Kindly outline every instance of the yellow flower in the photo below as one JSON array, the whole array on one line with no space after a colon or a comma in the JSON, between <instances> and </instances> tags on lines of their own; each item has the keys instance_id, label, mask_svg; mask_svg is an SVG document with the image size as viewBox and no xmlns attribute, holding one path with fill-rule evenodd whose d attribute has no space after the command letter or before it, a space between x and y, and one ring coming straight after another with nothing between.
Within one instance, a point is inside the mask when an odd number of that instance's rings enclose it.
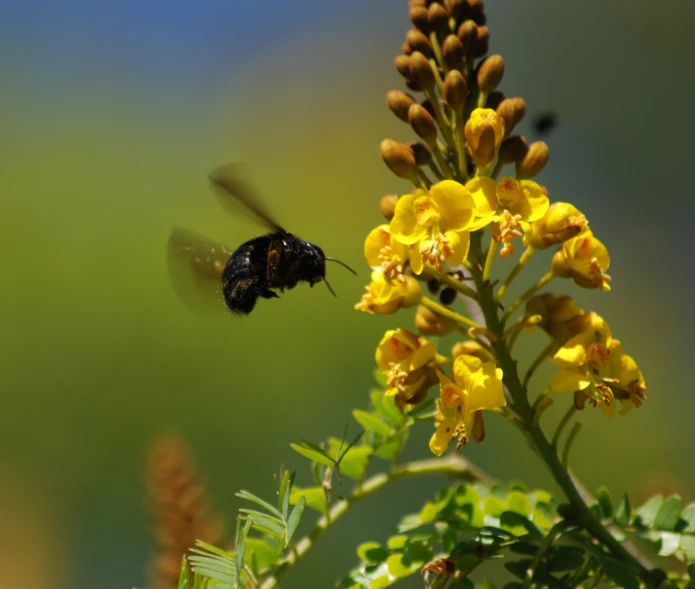
<instances>
[{"instance_id":1,"label":"yellow flower","mask_svg":"<svg viewBox=\"0 0 695 589\"><path fill-rule=\"evenodd\" d=\"M474 202L472 196L464 186L452 180L444 180L432 186L428 192L421 190L400 197L396 205L394 216L390 224L390 231L395 240L410 247L410 268L418 276L423 270L425 262L433 265L439 272L443 272L443 263L447 261L454 266L461 264L468 254L470 238L467 228L473 217Z\"/></svg>"},{"instance_id":2,"label":"yellow flower","mask_svg":"<svg viewBox=\"0 0 695 589\"><path fill-rule=\"evenodd\" d=\"M383 370L387 380L386 395L397 395L405 402L418 399L419 395L426 392L431 382L428 376L428 365L434 358L436 354L436 349L433 343L423 338L419 338L407 329L400 328L387 331L378 346L376 352L376 365Z\"/></svg>"},{"instance_id":3,"label":"yellow flower","mask_svg":"<svg viewBox=\"0 0 695 589\"><path fill-rule=\"evenodd\" d=\"M569 338L584 330L583 319L578 319L585 317L584 311L578 306L570 296L547 293L533 297L526 302L526 316L540 315L541 320L538 324L554 341L558 347L565 343ZM532 331L535 325L530 325L528 330Z\"/></svg>"},{"instance_id":4,"label":"yellow flower","mask_svg":"<svg viewBox=\"0 0 695 589\"><path fill-rule=\"evenodd\" d=\"M606 247L597 239L593 235L592 231L588 230L564 243L562 247L554 254L551 264L551 268L554 275L560 277L572 277L577 284L585 288L599 288L606 291L611 289L609 282L611 278L605 273L610 263L610 258Z\"/></svg>"},{"instance_id":5,"label":"yellow flower","mask_svg":"<svg viewBox=\"0 0 695 589\"><path fill-rule=\"evenodd\" d=\"M504 121L495 110L486 108L476 108L472 112L464 127L464 132L469 152L474 162L479 166L486 166L492 162L504 137L505 125Z\"/></svg>"},{"instance_id":6,"label":"yellow flower","mask_svg":"<svg viewBox=\"0 0 695 589\"><path fill-rule=\"evenodd\" d=\"M544 216L540 219L530 224L523 223L524 233L524 244L538 250L546 249L551 246L561 244L579 234L589 226L586 217L571 204L562 202L558 202L550 205Z\"/></svg>"},{"instance_id":7,"label":"yellow flower","mask_svg":"<svg viewBox=\"0 0 695 589\"><path fill-rule=\"evenodd\" d=\"M367 237L365 242L364 251L367 262L372 268L381 270L386 278L390 280L397 280L401 282L405 282L405 278L403 274L404 266L408 260L408 247L394 239L388 224L383 224L371 231Z\"/></svg>"},{"instance_id":8,"label":"yellow flower","mask_svg":"<svg viewBox=\"0 0 695 589\"><path fill-rule=\"evenodd\" d=\"M440 372L440 397L437 402L436 429L429 443L431 451L439 457L446 451L450 440L457 438L457 450L463 444L467 443L471 432L476 439L481 439L484 432L480 419L482 415L476 415L482 410L496 409L506 405L502 381L502 371L493 362L484 362L475 356L461 355L455 359L453 370L453 381Z\"/></svg>"},{"instance_id":9,"label":"yellow flower","mask_svg":"<svg viewBox=\"0 0 695 589\"><path fill-rule=\"evenodd\" d=\"M552 361L562 369L552 377L550 386L551 390L558 393L569 392L575 393L575 403L581 408L584 398L588 398L590 403L595 406L601 406L605 416L611 417L615 410L614 391L620 383L622 346L618 340L613 339L609 325L594 312L586 314L586 329L568 340L555 354Z\"/></svg>"},{"instance_id":10,"label":"yellow flower","mask_svg":"<svg viewBox=\"0 0 695 589\"><path fill-rule=\"evenodd\" d=\"M646 384L638 365L632 357L627 355L622 355L620 367L620 381L618 386L614 393L616 398L621 401L623 408L620 414L625 414L630 411L633 407L639 407L646 398Z\"/></svg>"},{"instance_id":11,"label":"yellow flower","mask_svg":"<svg viewBox=\"0 0 695 589\"><path fill-rule=\"evenodd\" d=\"M407 275L403 283L399 281L393 282L387 281L383 273L378 270L373 270L371 283L365 287L367 292L363 295L361 301L355 305L355 309L364 311L373 314L391 314L402 308L406 308L418 305L422 298L422 292L417 280Z\"/></svg>"},{"instance_id":12,"label":"yellow flower","mask_svg":"<svg viewBox=\"0 0 695 589\"><path fill-rule=\"evenodd\" d=\"M549 199L538 184L530 180L520 180L510 177L503 177L497 182L489 177L479 176L469 181L466 186L472 195L475 202L475 211L476 217L469 227L470 231L479 229L493 222L492 232L494 240L505 243L499 255L503 258L514 253L512 242L514 238L521 237L522 222L529 223L542 218L548 209L549 205Z\"/></svg>"}]
</instances>

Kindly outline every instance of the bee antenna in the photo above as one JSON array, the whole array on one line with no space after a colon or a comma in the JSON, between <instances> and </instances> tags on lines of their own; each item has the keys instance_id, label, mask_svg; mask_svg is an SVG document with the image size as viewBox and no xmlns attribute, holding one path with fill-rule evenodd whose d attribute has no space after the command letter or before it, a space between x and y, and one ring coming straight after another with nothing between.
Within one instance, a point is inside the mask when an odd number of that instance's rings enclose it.
<instances>
[{"instance_id":1,"label":"bee antenna","mask_svg":"<svg viewBox=\"0 0 695 589\"><path fill-rule=\"evenodd\" d=\"M325 259L328 261L332 261L337 263L341 265L347 269L355 275L357 275L357 272L343 262L334 258L326 257Z\"/></svg>"},{"instance_id":2,"label":"bee antenna","mask_svg":"<svg viewBox=\"0 0 695 589\"><path fill-rule=\"evenodd\" d=\"M324 278L323 280L332 294L333 294L333 296L337 298L337 296L336 294L326 279Z\"/></svg>"}]
</instances>

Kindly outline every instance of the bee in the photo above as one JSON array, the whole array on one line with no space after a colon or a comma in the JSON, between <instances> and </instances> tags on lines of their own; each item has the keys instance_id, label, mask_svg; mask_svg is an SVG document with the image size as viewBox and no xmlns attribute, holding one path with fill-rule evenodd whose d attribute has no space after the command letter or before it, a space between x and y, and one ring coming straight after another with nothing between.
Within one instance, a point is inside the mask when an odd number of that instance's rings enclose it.
<instances>
[{"instance_id":1,"label":"bee","mask_svg":"<svg viewBox=\"0 0 695 589\"><path fill-rule=\"evenodd\" d=\"M355 274L354 270L341 261L326 256L321 248L287 231L275 221L260 203L254 192L242 178L236 165L230 164L214 169L209 178L217 198L226 211L235 214L239 203L255 218L272 231L267 234L247 241L234 250L214 242L199 234L185 229L173 228L169 237L168 256L169 273L172 283L183 301L194 308L199 306L201 291L209 298L223 299L227 309L235 314L249 315L260 298L268 299L279 298L278 288L280 293L293 288L300 282L308 282L311 287L321 281L325 282L331 293L336 296L326 278L326 261L336 262Z\"/></svg>"},{"instance_id":2,"label":"bee","mask_svg":"<svg viewBox=\"0 0 695 589\"><path fill-rule=\"evenodd\" d=\"M548 135L556 126L558 117L552 110L538 114L533 120L533 127L538 136L542 137Z\"/></svg>"}]
</instances>

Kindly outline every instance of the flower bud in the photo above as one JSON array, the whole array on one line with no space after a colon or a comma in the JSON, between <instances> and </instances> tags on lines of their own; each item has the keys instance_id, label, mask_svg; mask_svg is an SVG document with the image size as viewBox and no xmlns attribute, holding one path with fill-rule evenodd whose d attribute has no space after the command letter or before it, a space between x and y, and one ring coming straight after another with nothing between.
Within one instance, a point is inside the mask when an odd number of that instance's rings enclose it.
<instances>
[{"instance_id":1,"label":"flower bud","mask_svg":"<svg viewBox=\"0 0 695 589\"><path fill-rule=\"evenodd\" d=\"M429 335L444 336L448 335L457 329L457 325L455 321L441 316L420 305L417 310L415 318L415 325L422 334Z\"/></svg>"},{"instance_id":2,"label":"flower bud","mask_svg":"<svg viewBox=\"0 0 695 589\"><path fill-rule=\"evenodd\" d=\"M504 121L505 125L505 138L509 136L514 128L523 118L525 114L525 101L519 97L515 97L513 98L506 98L497 106L496 111Z\"/></svg>"},{"instance_id":3,"label":"flower bud","mask_svg":"<svg viewBox=\"0 0 695 589\"><path fill-rule=\"evenodd\" d=\"M529 148L525 138L517 135L506 138L501 144L499 152L499 159L502 164L519 161L525 157Z\"/></svg>"},{"instance_id":4,"label":"flower bud","mask_svg":"<svg viewBox=\"0 0 695 589\"><path fill-rule=\"evenodd\" d=\"M465 20L459 27L457 31L457 36L461 42L465 53L469 54L473 52L473 50L477 43L478 39L477 24L472 20Z\"/></svg>"},{"instance_id":5,"label":"flower bud","mask_svg":"<svg viewBox=\"0 0 695 589\"><path fill-rule=\"evenodd\" d=\"M398 198L398 196L394 194L389 194L383 196L380 201L380 209L386 220L390 221L393 217L395 208Z\"/></svg>"},{"instance_id":6,"label":"flower bud","mask_svg":"<svg viewBox=\"0 0 695 589\"><path fill-rule=\"evenodd\" d=\"M472 340L456 343L452 348L452 359L462 355L467 355L474 356L485 362L496 362L494 356L484 348L477 342Z\"/></svg>"},{"instance_id":7,"label":"flower bud","mask_svg":"<svg viewBox=\"0 0 695 589\"><path fill-rule=\"evenodd\" d=\"M386 102L391 111L400 119L405 122L408 122L408 110L411 105L415 104L415 100L407 94L399 90L390 90L386 96Z\"/></svg>"},{"instance_id":8,"label":"flower bud","mask_svg":"<svg viewBox=\"0 0 695 589\"><path fill-rule=\"evenodd\" d=\"M407 40L402 43L401 47L401 51L405 56L409 56L412 52L413 51L410 45Z\"/></svg>"},{"instance_id":9,"label":"flower bud","mask_svg":"<svg viewBox=\"0 0 695 589\"><path fill-rule=\"evenodd\" d=\"M432 160L432 155L430 151L427 146L423 143L418 141L411 141L406 144L413 152L415 159L416 164L419 166L423 166L429 164Z\"/></svg>"},{"instance_id":10,"label":"flower bud","mask_svg":"<svg viewBox=\"0 0 695 589\"><path fill-rule=\"evenodd\" d=\"M397 70L400 75L404 78L409 79L411 75L410 68L410 55L400 55L395 58L394 63Z\"/></svg>"},{"instance_id":11,"label":"flower bud","mask_svg":"<svg viewBox=\"0 0 695 589\"><path fill-rule=\"evenodd\" d=\"M416 50L410 57L411 60L410 65L411 77L414 82L424 90L431 90L435 84L435 76L429 61L427 57L422 53Z\"/></svg>"},{"instance_id":12,"label":"flower bud","mask_svg":"<svg viewBox=\"0 0 695 589\"><path fill-rule=\"evenodd\" d=\"M501 143L504 132L504 122L495 111L488 109L482 109L478 108L473 110L464 128L464 132L470 154L474 162L479 166L485 166L492 162L498 147Z\"/></svg>"},{"instance_id":13,"label":"flower bud","mask_svg":"<svg viewBox=\"0 0 695 589\"><path fill-rule=\"evenodd\" d=\"M541 316L541 321L537 324L554 339L557 345L562 345L575 334L576 326L572 327L572 321L584 314L583 310L578 306L570 296L564 295L557 295L549 293L533 297L526 303L526 316Z\"/></svg>"},{"instance_id":14,"label":"flower bud","mask_svg":"<svg viewBox=\"0 0 695 589\"><path fill-rule=\"evenodd\" d=\"M485 107L490 109L496 110L497 108L505 98L504 92L498 91L494 91L489 94L487 98Z\"/></svg>"},{"instance_id":15,"label":"flower bud","mask_svg":"<svg viewBox=\"0 0 695 589\"><path fill-rule=\"evenodd\" d=\"M480 57L484 55L488 52L490 33L488 27L484 26L479 26L477 29L477 37L472 49L472 53L474 57Z\"/></svg>"},{"instance_id":16,"label":"flower bud","mask_svg":"<svg viewBox=\"0 0 695 589\"><path fill-rule=\"evenodd\" d=\"M456 22L460 22L465 20L468 9L468 5L466 0L448 0L448 7L449 15L454 18Z\"/></svg>"},{"instance_id":17,"label":"flower bud","mask_svg":"<svg viewBox=\"0 0 695 589\"><path fill-rule=\"evenodd\" d=\"M429 13L427 9L424 5L416 4L411 4L409 8L409 13L410 19L414 26L421 31L426 34L430 32L429 17Z\"/></svg>"},{"instance_id":18,"label":"flower bud","mask_svg":"<svg viewBox=\"0 0 695 589\"><path fill-rule=\"evenodd\" d=\"M475 21L477 25L481 26L486 24L487 20L485 15L484 10L483 0L468 0L469 11L470 17Z\"/></svg>"},{"instance_id":19,"label":"flower bud","mask_svg":"<svg viewBox=\"0 0 695 589\"><path fill-rule=\"evenodd\" d=\"M430 29L435 32L439 39L444 39L450 31L449 24L449 16L445 8L440 4L434 1L429 7L428 11L429 13L429 21Z\"/></svg>"},{"instance_id":20,"label":"flower bud","mask_svg":"<svg viewBox=\"0 0 695 589\"><path fill-rule=\"evenodd\" d=\"M554 275L560 277L572 277L576 284L587 289L599 288L605 291L611 290L609 283L611 278L605 273L610 263L610 258L607 250L603 244L593 236L591 230L587 229L576 236L564 242L561 247L553 256L551 263L551 270Z\"/></svg>"},{"instance_id":21,"label":"flower bud","mask_svg":"<svg viewBox=\"0 0 695 589\"><path fill-rule=\"evenodd\" d=\"M533 178L541 172L547 163L549 155L549 150L547 144L542 141L538 141L531 144L525 157L521 160L516 162L516 174L518 179L526 179Z\"/></svg>"},{"instance_id":22,"label":"flower bud","mask_svg":"<svg viewBox=\"0 0 695 589\"><path fill-rule=\"evenodd\" d=\"M429 145L436 143L437 133L437 127L435 121L425 108L416 103L409 107L408 118L411 126L417 135L423 139Z\"/></svg>"},{"instance_id":23,"label":"flower bud","mask_svg":"<svg viewBox=\"0 0 695 589\"><path fill-rule=\"evenodd\" d=\"M449 34L444 41L442 47L443 62L448 70L463 70L464 62L465 55L462 43L457 36L453 34Z\"/></svg>"},{"instance_id":24,"label":"flower bud","mask_svg":"<svg viewBox=\"0 0 695 589\"><path fill-rule=\"evenodd\" d=\"M468 96L468 88L464 76L457 70L452 70L447 73L444 83L444 96L447 103L454 111L459 112L463 111L466 105Z\"/></svg>"},{"instance_id":25,"label":"flower bud","mask_svg":"<svg viewBox=\"0 0 695 589\"><path fill-rule=\"evenodd\" d=\"M419 304L423 296L419 283L412 276L404 276L405 282L396 281L392 283L385 280L382 272L375 270L372 274L372 281L366 288L366 292L362 297L361 301L355 305L355 309L364 311L373 314L391 314L402 308L408 308Z\"/></svg>"},{"instance_id":26,"label":"flower bud","mask_svg":"<svg viewBox=\"0 0 695 589\"><path fill-rule=\"evenodd\" d=\"M402 178L411 179L417 177L417 167L414 155L411 149L406 145L390 139L384 139L380 145L380 150L383 160L393 173Z\"/></svg>"},{"instance_id":27,"label":"flower bud","mask_svg":"<svg viewBox=\"0 0 695 589\"><path fill-rule=\"evenodd\" d=\"M496 89L501 82L504 72L504 59L499 55L491 55L483 61L478 70L477 79L479 87L483 93L488 94Z\"/></svg>"},{"instance_id":28,"label":"flower bud","mask_svg":"<svg viewBox=\"0 0 695 589\"><path fill-rule=\"evenodd\" d=\"M406 39L413 51L413 52L419 52L428 58L433 57L434 53L431 44L426 35L425 35L420 31L416 29L411 29L407 34Z\"/></svg>"},{"instance_id":29,"label":"flower bud","mask_svg":"<svg viewBox=\"0 0 695 589\"><path fill-rule=\"evenodd\" d=\"M484 417L482 411L476 411L474 414L474 420L472 430L472 435L473 439L477 442L481 442L485 439L485 434Z\"/></svg>"}]
</instances>

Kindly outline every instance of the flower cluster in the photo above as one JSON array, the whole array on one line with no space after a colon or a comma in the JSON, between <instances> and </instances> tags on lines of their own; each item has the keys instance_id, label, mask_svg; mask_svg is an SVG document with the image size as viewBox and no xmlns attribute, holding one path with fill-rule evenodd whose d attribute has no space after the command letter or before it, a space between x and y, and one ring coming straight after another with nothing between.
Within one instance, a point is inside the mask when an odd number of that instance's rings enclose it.
<instances>
[{"instance_id":1,"label":"flower cluster","mask_svg":"<svg viewBox=\"0 0 695 589\"><path fill-rule=\"evenodd\" d=\"M504 75L504 61L500 55L487 55L490 34L481 0L446 1L410 0L410 17L413 25L394 64L411 93L392 89L385 99L390 110L420 138L407 144L386 138L379 147L385 163L398 177L412 182L411 191L382 197L381 210L387 221L369 232L364 245L365 258L372 269L372 279L356 308L369 313L392 314L402 308L418 307L414 318L418 334L401 327L387 332L378 347L375 361L388 381L386 394L395 396L397 406L405 412L427 399L429 389L439 384L434 413L435 432L429 444L433 453L440 456L453 438L457 448L471 439L479 441L485 436L482 409L502 413L528 430L532 426L521 419L543 404L529 401L529 383L536 365L531 367L522 387L510 350L525 327L541 326L553 339L544 356L560 367L548 390L574 393L574 405L581 409L587 401L610 415L619 400L623 413L645 401L645 382L632 357L623 354L620 342L614 339L606 322L594 312L585 313L567 296L537 294L554 278L571 278L580 288L610 290L608 249L594 235L585 216L570 202L551 202L548 189L533 180L547 165L549 150L543 141L530 142L514 131L526 112L523 98L506 96L498 89ZM510 286L535 252L554 248L547 271L532 288L506 307L502 301ZM437 354L434 343L425 338L452 334L462 336L449 357ZM515 259L519 245L524 249L504 280L494 281L492 271L495 259ZM519 308L526 311L513 325L511 318ZM457 303L465 303L466 313L454 310Z\"/></svg>"}]
</instances>

